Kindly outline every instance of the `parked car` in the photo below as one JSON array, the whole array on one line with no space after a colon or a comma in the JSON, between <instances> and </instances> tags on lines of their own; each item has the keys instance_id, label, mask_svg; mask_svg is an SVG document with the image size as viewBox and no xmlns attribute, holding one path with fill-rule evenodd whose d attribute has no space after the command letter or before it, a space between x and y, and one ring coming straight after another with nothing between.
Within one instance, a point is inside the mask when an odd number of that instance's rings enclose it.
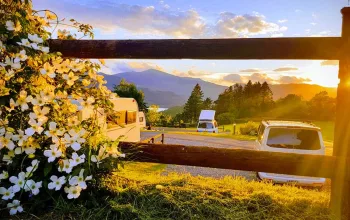
<instances>
[{"instance_id":1,"label":"parked car","mask_svg":"<svg viewBox=\"0 0 350 220\"><path fill-rule=\"evenodd\" d=\"M268 120L261 123L258 130L258 137L256 141L256 146L257 150L265 151L289 153L324 155L325 153L325 149L320 128L310 123L294 121L286 121ZM289 175L269 173L261 172L257 173L259 179L272 181L276 183L291 183L302 186L322 187L325 182L325 178L311 177Z\"/></svg>"}]
</instances>

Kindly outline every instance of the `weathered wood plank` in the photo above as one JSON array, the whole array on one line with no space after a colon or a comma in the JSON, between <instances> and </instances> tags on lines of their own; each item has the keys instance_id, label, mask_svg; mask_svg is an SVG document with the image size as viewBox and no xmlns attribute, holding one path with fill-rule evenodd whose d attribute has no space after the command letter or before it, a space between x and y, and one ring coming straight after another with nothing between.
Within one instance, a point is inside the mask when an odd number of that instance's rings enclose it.
<instances>
[{"instance_id":1,"label":"weathered wood plank","mask_svg":"<svg viewBox=\"0 0 350 220\"><path fill-rule=\"evenodd\" d=\"M340 79L337 92L336 121L335 125L334 146L333 155L337 157L336 166L334 170L334 178L332 179L331 202L331 207L337 219L350 219L350 182L346 175L350 169L350 165L346 158L350 157L350 97L349 99L350 91L350 53L347 51L350 51L350 8L348 7L342 9L343 18L342 29L342 37L344 42L346 42L343 47L344 53L339 62L339 79Z\"/></svg>"},{"instance_id":2,"label":"weathered wood plank","mask_svg":"<svg viewBox=\"0 0 350 220\"><path fill-rule=\"evenodd\" d=\"M297 59L336 60L340 59L340 50L343 44L341 38L337 37L312 37L308 38L248 38L226 39L172 39L150 40L50 40L50 52L59 51L66 57L89 58L148 59L266 59Z\"/></svg>"},{"instance_id":3,"label":"weathered wood plank","mask_svg":"<svg viewBox=\"0 0 350 220\"><path fill-rule=\"evenodd\" d=\"M208 147L189 146L162 144L157 144L131 143L123 142L119 145L123 152L127 153L127 160L143 162L150 162L206 167L252 171L257 171L274 173L307 176L332 178L334 173L335 163L336 158L332 156L312 155L307 155L259 151L239 149L231 149Z\"/></svg>"}]
</instances>

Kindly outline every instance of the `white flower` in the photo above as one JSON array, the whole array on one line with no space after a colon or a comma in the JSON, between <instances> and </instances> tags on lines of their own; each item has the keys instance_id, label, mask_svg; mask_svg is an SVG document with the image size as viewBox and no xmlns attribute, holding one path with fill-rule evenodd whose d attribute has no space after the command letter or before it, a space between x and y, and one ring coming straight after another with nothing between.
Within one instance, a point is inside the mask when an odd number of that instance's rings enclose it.
<instances>
[{"instance_id":1,"label":"white flower","mask_svg":"<svg viewBox=\"0 0 350 220\"><path fill-rule=\"evenodd\" d=\"M13 189L14 193L18 192L24 187L25 181L25 174L24 172L20 172L18 175L18 177L14 176L11 176L9 180L10 180L11 183L16 184L13 187Z\"/></svg>"},{"instance_id":2,"label":"white flower","mask_svg":"<svg viewBox=\"0 0 350 220\"><path fill-rule=\"evenodd\" d=\"M31 43L27 40L29 39L21 39L21 42L18 42L17 44L28 47L31 47Z\"/></svg>"},{"instance_id":3,"label":"white flower","mask_svg":"<svg viewBox=\"0 0 350 220\"><path fill-rule=\"evenodd\" d=\"M23 89L20 93L20 94L17 100L16 101L15 106L21 106L21 110L24 111L28 109L29 107L27 103L31 102L32 100L32 96L27 96L27 92L24 90Z\"/></svg>"},{"instance_id":4,"label":"white flower","mask_svg":"<svg viewBox=\"0 0 350 220\"><path fill-rule=\"evenodd\" d=\"M18 58L12 58L6 57L5 59L5 63L0 63L0 65L4 67L7 66L11 66L11 68L16 69L20 69L21 67L20 59Z\"/></svg>"},{"instance_id":5,"label":"white flower","mask_svg":"<svg viewBox=\"0 0 350 220\"><path fill-rule=\"evenodd\" d=\"M4 155L2 160L5 162L7 162L7 166L8 165L12 163L12 158L15 156L14 151L8 151L8 153Z\"/></svg>"},{"instance_id":6,"label":"white flower","mask_svg":"<svg viewBox=\"0 0 350 220\"><path fill-rule=\"evenodd\" d=\"M97 166L99 166L99 165L103 159L107 158L108 156L108 152L106 151L106 147L104 146L100 148L99 151L98 155L92 155L91 157L91 161L97 163Z\"/></svg>"},{"instance_id":7,"label":"white flower","mask_svg":"<svg viewBox=\"0 0 350 220\"><path fill-rule=\"evenodd\" d=\"M66 80L66 83L70 86L72 86L77 79L78 81L79 77L77 76L75 76L73 72L68 73L70 74L64 74L63 73L62 78Z\"/></svg>"},{"instance_id":8,"label":"white flower","mask_svg":"<svg viewBox=\"0 0 350 220\"><path fill-rule=\"evenodd\" d=\"M12 140L17 141L18 146L22 146L24 142L28 139L28 136L24 134L24 131L20 130L16 131L18 132L18 135L13 135Z\"/></svg>"},{"instance_id":9,"label":"white flower","mask_svg":"<svg viewBox=\"0 0 350 220\"><path fill-rule=\"evenodd\" d=\"M59 141L59 136L62 136L64 132L62 130L58 129L57 128L57 123L53 122L50 122L49 125L49 131L45 131L45 135L48 137L51 137L53 142L55 142L55 143Z\"/></svg>"},{"instance_id":10,"label":"white flower","mask_svg":"<svg viewBox=\"0 0 350 220\"><path fill-rule=\"evenodd\" d=\"M57 191L61 189L62 185L66 183L66 180L64 176L58 178L58 177L54 175L49 179L53 182L51 182L48 184L48 188L52 190L53 189L55 189Z\"/></svg>"},{"instance_id":11,"label":"white flower","mask_svg":"<svg viewBox=\"0 0 350 220\"><path fill-rule=\"evenodd\" d=\"M69 179L69 184L72 186L79 186L83 189L86 189L87 187L86 182L84 182L92 179L92 176L87 176L84 180L84 174L83 176L84 170L85 169L81 169L80 174L79 172L79 176L75 176Z\"/></svg>"},{"instance_id":12,"label":"white flower","mask_svg":"<svg viewBox=\"0 0 350 220\"><path fill-rule=\"evenodd\" d=\"M7 171L2 171L1 175L0 173L0 183L1 181L1 180L8 179L9 176Z\"/></svg>"},{"instance_id":13,"label":"white flower","mask_svg":"<svg viewBox=\"0 0 350 220\"><path fill-rule=\"evenodd\" d=\"M41 107L43 108L39 107L41 106L35 105L33 108L34 113L30 113L30 118L32 119L36 119L40 122L45 123L48 119L48 117L46 115L50 112L50 108L46 107Z\"/></svg>"},{"instance_id":14,"label":"white flower","mask_svg":"<svg viewBox=\"0 0 350 220\"><path fill-rule=\"evenodd\" d=\"M71 173L72 171L72 169L73 167L68 159L64 160L63 161L63 165L61 166L59 166L58 170L59 172L63 172L63 171L67 173Z\"/></svg>"},{"instance_id":15,"label":"white flower","mask_svg":"<svg viewBox=\"0 0 350 220\"><path fill-rule=\"evenodd\" d=\"M23 209L21 205L20 206L20 201L18 200L13 200L13 202L12 203L8 203L7 206L7 208L10 208L10 215L15 215L18 211L19 213L24 211L23 210Z\"/></svg>"},{"instance_id":16,"label":"white flower","mask_svg":"<svg viewBox=\"0 0 350 220\"><path fill-rule=\"evenodd\" d=\"M2 198L4 200L8 200L13 198L15 194L13 190L13 187L12 186L7 189L3 187L0 187L0 194L3 195Z\"/></svg>"},{"instance_id":17,"label":"white flower","mask_svg":"<svg viewBox=\"0 0 350 220\"><path fill-rule=\"evenodd\" d=\"M75 199L79 197L82 190L83 189L79 186L72 186L68 187L65 187L64 189L67 194L68 194L67 197L69 199L73 199L73 198Z\"/></svg>"},{"instance_id":18,"label":"white flower","mask_svg":"<svg viewBox=\"0 0 350 220\"><path fill-rule=\"evenodd\" d=\"M56 76L54 67L52 67L48 62L43 65L43 68L40 69L40 73L43 75L47 75L51 78L55 78Z\"/></svg>"},{"instance_id":19,"label":"white flower","mask_svg":"<svg viewBox=\"0 0 350 220\"><path fill-rule=\"evenodd\" d=\"M70 68L75 72L82 70L84 68L84 64L82 63L71 62L70 64Z\"/></svg>"},{"instance_id":20,"label":"white flower","mask_svg":"<svg viewBox=\"0 0 350 220\"><path fill-rule=\"evenodd\" d=\"M52 150L45 150L44 153L45 156L48 157L48 162L52 162L57 158L61 156L62 154L61 150L58 149L57 145L50 145L50 149Z\"/></svg>"},{"instance_id":21,"label":"white flower","mask_svg":"<svg viewBox=\"0 0 350 220\"><path fill-rule=\"evenodd\" d=\"M79 156L75 151L72 155L72 158L70 159L69 160L70 163L72 167L73 167L79 164L84 163L85 159L85 155L83 154Z\"/></svg>"},{"instance_id":22,"label":"white flower","mask_svg":"<svg viewBox=\"0 0 350 220\"><path fill-rule=\"evenodd\" d=\"M6 26L7 30L12 31L13 31L17 32L21 30L21 26L19 22L17 21L15 26L14 22L9 20L10 21L6 21Z\"/></svg>"},{"instance_id":23,"label":"white flower","mask_svg":"<svg viewBox=\"0 0 350 220\"><path fill-rule=\"evenodd\" d=\"M6 129L3 127L1 127L0 130L0 136L4 136L5 132L6 134Z\"/></svg>"},{"instance_id":24,"label":"white flower","mask_svg":"<svg viewBox=\"0 0 350 220\"><path fill-rule=\"evenodd\" d=\"M10 132L6 132L5 136L4 137L0 137L0 149L1 149L5 147L12 151L15 147L15 145L11 139L12 139L13 134Z\"/></svg>"},{"instance_id":25,"label":"white flower","mask_svg":"<svg viewBox=\"0 0 350 220\"><path fill-rule=\"evenodd\" d=\"M38 36L37 34L33 34L32 36L32 34L28 34L28 38L33 42L38 43L43 43L43 39L39 37Z\"/></svg>"},{"instance_id":26,"label":"white flower","mask_svg":"<svg viewBox=\"0 0 350 220\"><path fill-rule=\"evenodd\" d=\"M47 47L39 46L39 49L44 53L49 53L49 47ZM50 77L53 78L55 77Z\"/></svg>"},{"instance_id":27,"label":"white flower","mask_svg":"<svg viewBox=\"0 0 350 220\"><path fill-rule=\"evenodd\" d=\"M36 132L39 134L41 134L44 129L42 126L43 123L40 121L36 122L36 120L32 119L30 119L28 123L33 127L31 127L25 130L26 135L31 136Z\"/></svg>"},{"instance_id":28,"label":"white flower","mask_svg":"<svg viewBox=\"0 0 350 220\"><path fill-rule=\"evenodd\" d=\"M31 102L34 106L35 105L41 106L45 105L47 101L44 97L40 95L36 95L35 98L32 99Z\"/></svg>"},{"instance_id":29,"label":"white flower","mask_svg":"<svg viewBox=\"0 0 350 220\"><path fill-rule=\"evenodd\" d=\"M86 131L85 129L82 129L78 132L77 132L73 129L72 129L68 131L69 135L67 134L64 135L64 139L68 148L68 146L72 147L73 150L78 151L81 147L81 143L84 143L86 141L85 138L82 138L83 135L85 135Z\"/></svg>"},{"instance_id":30,"label":"white flower","mask_svg":"<svg viewBox=\"0 0 350 220\"><path fill-rule=\"evenodd\" d=\"M39 45L38 47L37 43L32 43L30 44L31 48L32 48L36 50L40 50Z\"/></svg>"},{"instance_id":31,"label":"white flower","mask_svg":"<svg viewBox=\"0 0 350 220\"><path fill-rule=\"evenodd\" d=\"M25 191L31 191L33 195L36 195L41 191L39 190L42 186L42 181L38 182L35 183L33 180L29 180L26 182Z\"/></svg>"},{"instance_id":32,"label":"white flower","mask_svg":"<svg viewBox=\"0 0 350 220\"><path fill-rule=\"evenodd\" d=\"M7 30L12 31L14 31L15 27L13 26L15 26L14 22L10 21L6 21L6 26Z\"/></svg>"},{"instance_id":33,"label":"white flower","mask_svg":"<svg viewBox=\"0 0 350 220\"><path fill-rule=\"evenodd\" d=\"M28 177L32 176L32 175L37 169L39 165L39 164L41 162L36 159L32 161L31 164L32 166L27 167L26 169L27 173L26 171L26 177Z\"/></svg>"},{"instance_id":34,"label":"white flower","mask_svg":"<svg viewBox=\"0 0 350 220\"><path fill-rule=\"evenodd\" d=\"M23 48L23 51L22 49L18 55L17 53L17 57L20 61L24 61L28 59L27 58L26 52Z\"/></svg>"}]
</instances>

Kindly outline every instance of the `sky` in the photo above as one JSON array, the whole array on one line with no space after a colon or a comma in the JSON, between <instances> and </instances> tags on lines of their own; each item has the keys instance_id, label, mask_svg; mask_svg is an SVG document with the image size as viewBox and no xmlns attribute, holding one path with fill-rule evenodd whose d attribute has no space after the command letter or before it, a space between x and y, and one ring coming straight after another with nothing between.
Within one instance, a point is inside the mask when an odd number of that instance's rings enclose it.
<instances>
[{"instance_id":1,"label":"sky","mask_svg":"<svg viewBox=\"0 0 350 220\"><path fill-rule=\"evenodd\" d=\"M348 4L348 0L228 0L141 0L39 0L33 0L33 7L37 10L49 9L55 12L61 19L66 17L66 21L72 18L80 22L90 24L94 27L95 39L140 39L213 38L298 37L340 36L342 19L340 10ZM103 72L110 74L131 71L141 71L152 68L160 70L174 75L197 78L223 85L231 85L235 83L244 83L250 80L277 84L282 83L304 83L317 84L329 87L336 87L338 83L338 61L311 60L219 60L114 60L107 60Z\"/></svg>"}]
</instances>

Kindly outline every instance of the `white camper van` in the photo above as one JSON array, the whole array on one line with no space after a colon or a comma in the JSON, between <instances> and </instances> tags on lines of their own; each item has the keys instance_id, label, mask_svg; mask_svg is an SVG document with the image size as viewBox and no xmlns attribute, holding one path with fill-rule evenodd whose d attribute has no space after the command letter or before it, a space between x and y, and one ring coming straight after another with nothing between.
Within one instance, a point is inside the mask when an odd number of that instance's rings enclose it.
<instances>
[{"instance_id":1,"label":"white camper van","mask_svg":"<svg viewBox=\"0 0 350 220\"><path fill-rule=\"evenodd\" d=\"M106 135L113 140L115 140L122 136L124 137L121 140L129 142L140 142L140 133L139 110L138 105L135 99L131 98L114 98L110 100L114 105L113 113L109 115L104 114L103 109L98 111L100 115L98 117L102 120L99 120L99 124L106 130ZM84 120L92 115L94 109L85 109L80 112L78 116L80 120Z\"/></svg>"},{"instance_id":2,"label":"white camper van","mask_svg":"<svg viewBox=\"0 0 350 220\"><path fill-rule=\"evenodd\" d=\"M139 124L141 129L146 127L146 120L144 112L140 111L139 114Z\"/></svg>"},{"instance_id":3,"label":"white camper van","mask_svg":"<svg viewBox=\"0 0 350 220\"><path fill-rule=\"evenodd\" d=\"M218 125L216 121L215 120L215 111L213 110L202 110L199 117L199 120L197 128L197 132L203 132L218 133Z\"/></svg>"}]
</instances>

